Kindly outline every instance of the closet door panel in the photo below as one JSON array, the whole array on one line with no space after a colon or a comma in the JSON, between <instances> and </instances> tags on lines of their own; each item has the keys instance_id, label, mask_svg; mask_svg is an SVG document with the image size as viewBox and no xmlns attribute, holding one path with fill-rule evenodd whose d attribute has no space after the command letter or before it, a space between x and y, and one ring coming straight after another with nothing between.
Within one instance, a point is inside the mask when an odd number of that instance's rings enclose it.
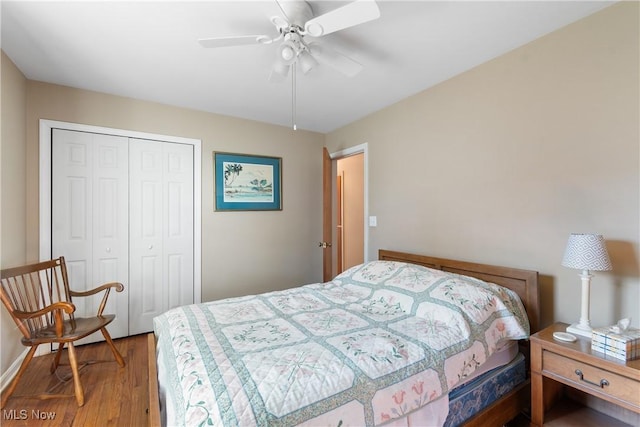
<instances>
[{"instance_id":1,"label":"closet door panel","mask_svg":"<svg viewBox=\"0 0 640 427\"><path fill-rule=\"evenodd\" d=\"M167 306L170 308L193 303L194 299L193 291L194 275L194 250L193 173L194 175L193 164L194 155L192 146L180 144L165 144L165 167L167 211L166 225L165 248L167 260L167 283L168 295Z\"/></svg>"},{"instance_id":2,"label":"closet door panel","mask_svg":"<svg viewBox=\"0 0 640 427\"><path fill-rule=\"evenodd\" d=\"M108 328L113 337L128 336L128 143L127 138L74 131L54 129L52 143L52 257L65 256L71 289L80 291L90 289L107 282L118 281L126 285L123 293L111 293L105 314L116 313L116 319ZM91 297L74 299L78 316L95 316L102 294ZM94 334L81 342L86 343L103 339L101 334Z\"/></svg>"},{"instance_id":3,"label":"closet door panel","mask_svg":"<svg viewBox=\"0 0 640 427\"><path fill-rule=\"evenodd\" d=\"M129 336L128 297L130 289L128 272L129 268L128 226L129 220L129 179L128 142L127 138L108 135L93 134L94 156L93 210L93 275L96 285L116 281L124 284L124 292L111 292L104 313L116 313L116 318L108 330L113 337ZM92 306L97 307L103 295L95 295Z\"/></svg>"},{"instance_id":4,"label":"closet door panel","mask_svg":"<svg viewBox=\"0 0 640 427\"><path fill-rule=\"evenodd\" d=\"M162 300L162 292L158 292L158 288L157 284L161 282L161 260L159 256L149 255L140 257L140 272L138 286L136 286L136 292L143 296L141 299L141 306L139 312L143 315L156 315L156 313L161 312L163 307Z\"/></svg>"},{"instance_id":5,"label":"closet door panel","mask_svg":"<svg viewBox=\"0 0 640 427\"><path fill-rule=\"evenodd\" d=\"M163 208L162 145L158 142L130 139L130 146L130 250L130 276L132 287L130 297L130 334L152 331L152 319L163 312L164 290L162 284L162 238Z\"/></svg>"},{"instance_id":6,"label":"closet door panel","mask_svg":"<svg viewBox=\"0 0 640 427\"><path fill-rule=\"evenodd\" d=\"M130 240L131 253L130 272L132 291L130 302L130 334L153 331L153 318L172 307L193 303L194 238L193 231L193 147L182 144L134 139L130 139L131 187Z\"/></svg>"},{"instance_id":7,"label":"closet door panel","mask_svg":"<svg viewBox=\"0 0 640 427\"><path fill-rule=\"evenodd\" d=\"M54 258L64 255L69 264L77 259L86 260L86 254L90 254L92 250L92 239L93 229L92 224L93 206L91 202L91 190L93 179L91 167L93 152L93 146L91 142L91 135L77 132L55 130L52 150L53 182L52 227L54 238L52 242L52 254ZM83 284L92 276L90 267L85 276L79 278Z\"/></svg>"}]
</instances>

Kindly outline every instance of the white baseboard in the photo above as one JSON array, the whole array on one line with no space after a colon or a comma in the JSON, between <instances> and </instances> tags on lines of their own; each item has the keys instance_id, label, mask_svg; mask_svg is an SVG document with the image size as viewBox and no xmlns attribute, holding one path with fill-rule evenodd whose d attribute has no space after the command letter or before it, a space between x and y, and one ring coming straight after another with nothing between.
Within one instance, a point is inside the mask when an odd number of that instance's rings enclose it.
<instances>
[{"instance_id":1,"label":"white baseboard","mask_svg":"<svg viewBox=\"0 0 640 427\"><path fill-rule=\"evenodd\" d=\"M0 390L3 392L13 379L17 373L30 348L26 346L24 350L9 367L0 377ZM34 357L35 357L51 353L51 347L46 345L40 345L36 351Z\"/></svg>"},{"instance_id":2,"label":"white baseboard","mask_svg":"<svg viewBox=\"0 0 640 427\"><path fill-rule=\"evenodd\" d=\"M30 348L27 347L0 377L0 389L4 392L5 388L9 385L17 373L22 362L26 356Z\"/></svg>"}]
</instances>

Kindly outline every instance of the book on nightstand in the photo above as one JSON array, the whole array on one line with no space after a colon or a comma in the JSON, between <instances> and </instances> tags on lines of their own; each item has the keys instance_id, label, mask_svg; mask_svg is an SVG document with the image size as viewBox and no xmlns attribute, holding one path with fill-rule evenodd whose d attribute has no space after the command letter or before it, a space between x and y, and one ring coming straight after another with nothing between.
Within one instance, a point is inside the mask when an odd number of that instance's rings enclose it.
<instances>
[{"instance_id":1,"label":"book on nightstand","mask_svg":"<svg viewBox=\"0 0 640 427\"><path fill-rule=\"evenodd\" d=\"M631 328L618 332L613 332L610 327L597 328L592 330L592 334L591 349L600 352L607 356L609 356L626 361L640 358L640 329Z\"/></svg>"}]
</instances>

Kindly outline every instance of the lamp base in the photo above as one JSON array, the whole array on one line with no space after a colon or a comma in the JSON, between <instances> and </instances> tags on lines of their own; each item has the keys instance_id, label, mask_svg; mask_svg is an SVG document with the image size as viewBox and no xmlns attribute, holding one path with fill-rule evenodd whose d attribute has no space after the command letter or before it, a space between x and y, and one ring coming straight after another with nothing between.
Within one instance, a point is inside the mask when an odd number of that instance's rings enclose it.
<instances>
[{"instance_id":1,"label":"lamp base","mask_svg":"<svg viewBox=\"0 0 640 427\"><path fill-rule=\"evenodd\" d=\"M567 332L575 335L579 335L590 339L592 338L592 328L588 327L581 326L580 324L576 323L574 323L566 328Z\"/></svg>"}]
</instances>

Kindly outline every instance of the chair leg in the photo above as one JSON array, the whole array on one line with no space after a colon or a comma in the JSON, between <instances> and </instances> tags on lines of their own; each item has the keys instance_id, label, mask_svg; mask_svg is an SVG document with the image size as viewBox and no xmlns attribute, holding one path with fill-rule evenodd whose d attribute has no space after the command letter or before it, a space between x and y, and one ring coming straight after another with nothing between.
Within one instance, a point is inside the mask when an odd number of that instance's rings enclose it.
<instances>
[{"instance_id":1,"label":"chair leg","mask_svg":"<svg viewBox=\"0 0 640 427\"><path fill-rule=\"evenodd\" d=\"M50 372L53 374L55 372L59 365L62 353L62 351L64 347L64 343L60 342L57 350L55 356L54 360L50 368Z\"/></svg>"},{"instance_id":2,"label":"chair leg","mask_svg":"<svg viewBox=\"0 0 640 427\"><path fill-rule=\"evenodd\" d=\"M18 382L25 371L28 365L32 359L38 346L36 345L31 347L25 358L22 363L16 375L2 395L0 408L4 408L7 401L14 391L16 387Z\"/></svg>"},{"instance_id":3,"label":"chair leg","mask_svg":"<svg viewBox=\"0 0 640 427\"><path fill-rule=\"evenodd\" d=\"M120 367L124 367L126 365L125 364L124 360L119 352L115 346L115 345L110 335L106 329L107 328L101 328L101 331L106 341L110 347L113 354L117 362Z\"/></svg>"},{"instance_id":4,"label":"chair leg","mask_svg":"<svg viewBox=\"0 0 640 427\"><path fill-rule=\"evenodd\" d=\"M73 375L74 383L75 394L78 406L80 407L84 405L84 395L82 386L80 380L75 349L75 348L72 342L69 342L68 345L69 359Z\"/></svg>"}]
</instances>

